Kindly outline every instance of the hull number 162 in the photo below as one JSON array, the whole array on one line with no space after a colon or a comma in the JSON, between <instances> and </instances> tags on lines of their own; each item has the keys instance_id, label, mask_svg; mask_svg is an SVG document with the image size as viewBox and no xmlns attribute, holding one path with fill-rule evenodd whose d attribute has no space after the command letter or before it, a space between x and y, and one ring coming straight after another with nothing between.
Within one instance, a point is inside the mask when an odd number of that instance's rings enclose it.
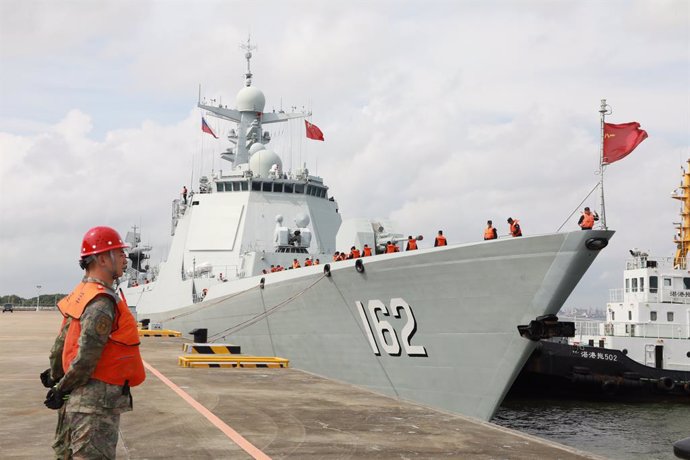
<instances>
[{"instance_id":1,"label":"hull number 162","mask_svg":"<svg viewBox=\"0 0 690 460\"><path fill-rule=\"evenodd\" d=\"M376 356L380 356L379 344L383 351L392 356L400 356L403 348L408 356L427 356L427 352L424 346L418 345L411 345L411 340L417 329L416 320L409 304L401 298L392 298L390 302L390 309L379 300L369 300L366 309L361 301L356 301L356 305L372 350ZM396 318L401 318L401 311L405 311L406 321L400 332L400 341L396 329L385 318L391 315Z\"/></svg>"}]
</instances>

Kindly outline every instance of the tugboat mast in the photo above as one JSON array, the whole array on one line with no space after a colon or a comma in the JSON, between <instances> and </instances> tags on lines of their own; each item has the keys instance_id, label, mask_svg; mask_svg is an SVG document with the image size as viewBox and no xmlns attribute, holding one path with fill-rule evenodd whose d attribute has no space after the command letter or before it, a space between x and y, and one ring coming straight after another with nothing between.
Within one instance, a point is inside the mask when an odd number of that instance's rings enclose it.
<instances>
[{"instance_id":1,"label":"tugboat mast","mask_svg":"<svg viewBox=\"0 0 690 460\"><path fill-rule=\"evenodd\" d=\"M690 248L690 159L687 160L688 167L683 172L683 178L680 186L671 197L681 201L681 222L677 224L678 235L674 240L677 246L676 252L674 258L674 266L684 270L686 269L687 262L687 255Z\"/></svg>"}]
</instances>

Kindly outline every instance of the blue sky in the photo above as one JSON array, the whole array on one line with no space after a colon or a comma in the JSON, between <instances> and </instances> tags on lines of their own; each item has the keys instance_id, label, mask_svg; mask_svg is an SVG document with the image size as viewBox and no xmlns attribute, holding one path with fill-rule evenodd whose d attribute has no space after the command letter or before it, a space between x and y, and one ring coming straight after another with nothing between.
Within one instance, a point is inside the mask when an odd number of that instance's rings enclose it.
<instances>
[{"instance_id":1,"label":"blue sky","mask_svg":"<svg viewBox=\"0 0 690 460\"><path fill-rule=\"evenodd\" d=\"M610 288L618 288L627 251L634 246L670 257L678 204L667 197L679 181L679 169L690 156L690 3L683 1L427 1L330 2L138 1L0 1L0 9L0 294L35 295L35 285L42 284L44 292L68 292L80 275L76 262L78 246L85 229L98 224L112 225L124 232L134 224L143 226L145 239L162 255L168 242L170 202L195 169L221 167L217 155L228 146L221 136L230 127L211 122L221 135L219 142L201 135L196 101L199 83L207 97L220 97L231 106L242 83L246 65L239 47L250 31L257 47L253 60L254 84L266 94L268 108L310 106L327 142L306 144L295 127L274 133L274 146L288 165L302 158L326 180L345 217L392 218L403 232L430 235L442 227L452 243L478 240L487 218L502 224L509 215L519 217L527 234L554 232L597 181L599 100L605 97L614 110L609 122L639 121L651 136L626 159L609 167L606 178L608 224L619 232L566 305L604 307ZM565 228L575 228L575 218Z\"/></svg>"}]
</instances>

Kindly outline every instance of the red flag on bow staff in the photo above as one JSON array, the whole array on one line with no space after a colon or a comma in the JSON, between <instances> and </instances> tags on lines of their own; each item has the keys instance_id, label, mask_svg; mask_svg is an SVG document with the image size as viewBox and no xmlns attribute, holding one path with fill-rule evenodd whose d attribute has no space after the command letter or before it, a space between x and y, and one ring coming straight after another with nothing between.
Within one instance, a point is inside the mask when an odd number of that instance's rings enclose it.
<instances>
[{"instance_id":1,"label":"red flag on bow staff","mask_svg":"<svg viewBox=\"0 0 690 460\"><path fill-rule=\"evenodd\" d=\"M619 124L604 123L603 160L604 165L610 164L623 158L633 151L648 135L646 131L640 129L640 124L636 122L629 122L631 123Z\"/></svg>"},{"instance_id":2,"label":"red flag on bow staff","mask_svg":"<svg viewBox=\"0 0 690 460\"><path fill-rule=\"evenodd\" d=\"M324 136L321 130L315 125L305 120L306 132L306 136L310 139L324 141Z\"/></svg>"},{"instance_id":3,"label":"red flag on bow staff","mask_svg":"<svg viewBox=\"0 0 690 460\"><path fill-rule=\"evenodd\" d=\"M202 131L211 135L215 138L218 139L218 138L210 127L207 123L204 117L202 117Z\"/></svg>"}]
</instances>

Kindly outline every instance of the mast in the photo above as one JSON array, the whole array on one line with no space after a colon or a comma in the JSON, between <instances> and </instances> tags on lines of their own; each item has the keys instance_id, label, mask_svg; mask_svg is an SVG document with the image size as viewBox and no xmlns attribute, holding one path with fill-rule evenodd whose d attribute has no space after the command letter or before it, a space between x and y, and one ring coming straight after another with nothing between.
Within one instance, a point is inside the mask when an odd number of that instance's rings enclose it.
<instances>
[{"instance_id":1,"label":"mast","mask_svg":"<svg viewBox=\"0 0 690 460\"><path fill-rule=\"evenodd\" d=\"M686 260L688 252L690 248L690 158L687 161L687 169L683 170L683 174L680 188L676 190L672 197L681 201L681 222L676 225L678 233L674 241L677 247L674 259L674 266L684 270L686 269Z\"/></svg>"},{"instance_id":2,"label":"mast","mask_svg":"<svg viewBox=\"0 0 690 460\"><path fill-rule=\"evenodd\" d=\"M601 223L604 230L607 230L604 193L604 173L605 169L604 160L604 143L605 135L604 130L605 120L605 116L612 113L611 107L606 104L606 99L602 99L599 111L600 115L600 135L601 139L600 154L600 167L599 172L600 178L601 206Z\"/></svg>"}]
</instances>

